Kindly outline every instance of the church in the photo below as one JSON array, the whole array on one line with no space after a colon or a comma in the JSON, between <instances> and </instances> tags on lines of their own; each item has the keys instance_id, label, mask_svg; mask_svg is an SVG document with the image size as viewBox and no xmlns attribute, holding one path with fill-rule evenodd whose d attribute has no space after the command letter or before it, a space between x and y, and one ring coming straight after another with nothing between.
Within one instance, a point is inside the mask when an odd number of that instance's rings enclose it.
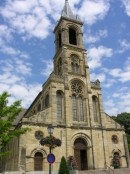
<instances>
[{"instance_id":1,"label":"church","mask_svg":"<svg viewBox=\"0 0 130 174\"><path fill-rule=\"evenodd\" d=\"M51 124L54 128L53 136L60 139L62 141L62 145L53 149L53 153L56 159L54 164L52 166L53 171L58 171L62 155L67 159L69 156L73 156L77 163L78 170L87 170L104 169L108 166L113 166L113 161L115 161L120 168L130 167L129 159L127 141L123 126L120 125L113 120L109 115L104 112L103 105L100 81L95 79L95 82L91 82L90 77L89 66L87 60L87 53L83 43L83 23L78 16L74 15L70 7L68 0L65 0L64 7L59 20L54 29L55 41L55 54L53 58L54 68L47 81L43 84L41 92L37 96L16 126L18 127L28 127L32 130L26 133L26 134L14 139L10 144L8 148L12 150L12 152L1 164L4 171L22 171L26 172L35 171L48 171L48 167L47 156L49 152L49 148L40 144L39 142L41 138L48 136L47 126Z\"/></svg>"}]
</instances>

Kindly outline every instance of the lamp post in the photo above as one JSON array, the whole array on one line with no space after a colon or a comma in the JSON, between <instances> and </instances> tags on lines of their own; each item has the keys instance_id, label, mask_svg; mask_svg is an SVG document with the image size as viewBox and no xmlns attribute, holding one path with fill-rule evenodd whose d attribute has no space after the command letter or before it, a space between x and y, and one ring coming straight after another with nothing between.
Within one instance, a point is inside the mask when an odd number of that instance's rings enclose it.
<instances>
[{"instance_id":1,"label":"lamp post","mask_svg":"<svg viewBox=\"0 0 130 174\"><path fill-rule=\"evenodd\" d=\"M54 131L54 127L52 125L48 125L48 129L47 127L48 133L50 137L50 139ZM51 163L49 163L49 174L51 174ZM50 146L50 153L51 155L52 144Z\"/></svg>"},{"instance_id":2,"label":"lamp post","mask_svg":"<svg viewBox=\"0 0 130 174\"><path fill-rule=\"evenodd\" d=\"M49 136L42 138L39 143L43 146L45 145L45 146L49 147L49 154L47 158L47 159L49 163L49 174L51 174L51 164L54 163L55 159L55 157L51 152L51 150L57 147L60 147L62 143L60 139L56 138L52 135L54 130L54 126L52 126L51 124L47 126L49 127L47 128Z\"/></svg>"}]
</instances>

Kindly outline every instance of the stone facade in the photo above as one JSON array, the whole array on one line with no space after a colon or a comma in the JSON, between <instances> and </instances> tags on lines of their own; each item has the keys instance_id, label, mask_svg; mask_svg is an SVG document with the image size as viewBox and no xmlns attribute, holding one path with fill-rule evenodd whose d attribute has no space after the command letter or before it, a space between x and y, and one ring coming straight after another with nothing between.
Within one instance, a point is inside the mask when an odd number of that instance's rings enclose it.
<instances>
[{"instance_id":1,"label":"stone facade","mask_svg":"<svg viewBox=\"0 0 130 174\"><path fill-rule=\"evenodd\" d=\"M104 111L103 106L101 89L99 79L91 83L90 78L89 67L87 63L87 53L83 45L82 23L79 18L74 17L68 3L66 0L62 15L54 30L55 38L55 44L54 69L48 79L43 85L42 91L38 95L29 108L22 119L22 127L27 127L31 128L31 131L19 137L19 139L14 143L18 142L16 150L19 157L11 157L17 159L17 164L13 159L11 163L12 168L7 160L6 163L5 170L14 170L25 171L27 172L36 170L36 165L38 165L36 154L41 156L40 166L42 171L48 171L48 163L46 157L49 152L49 148L45 146L41 146L39 143L39 136L45 137L48 135L47 128L50 123L54 126L54 136L61 139L63 145L52 150L56 158L56 160L52 167L54 171L59 169L59 164L62 156L68 157L69 156L74 156L77 162L79 170L102 169L106 168L106 165L111 166L115 154L119 157L120 167L129 167L129 161L126 137L125 136L124 128L109 117Z\"/></svg>"}]
</instances>

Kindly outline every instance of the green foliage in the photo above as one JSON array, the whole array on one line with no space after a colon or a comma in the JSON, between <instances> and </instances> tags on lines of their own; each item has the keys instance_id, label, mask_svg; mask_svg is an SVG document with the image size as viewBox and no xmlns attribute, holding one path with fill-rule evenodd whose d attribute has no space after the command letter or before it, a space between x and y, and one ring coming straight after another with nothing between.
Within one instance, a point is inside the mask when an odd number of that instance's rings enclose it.
<instances>
[{"instance_id":1,"label":"green foliage","mask_svg":"<svg viewBox=\"0 0 130 174\"><path fill-rule=\"evenodd\" d=\"M65 157L63 156L61 159L59 170L58 174L69 174L69 170L67 164Z\"/></svg>"},{"instance_id":2,"label":"green foliage","mask_svg":"<svg viewBox=\"0 0 130 174\"><path fill-rule=\"evenodd\" d=\"M125 113L118 114L116 118L116 116L112 116L113 119L117 122L122 125L124 125L125 131L127 133L127 137L129 152L130 150L130 113L129 113L123 112Z\"/></svg>"},{"instance_id":3,"label":"green foliage","mask_svg":"<svg viewBox=\"0 0 130 174\"><path fill-rule=\"evenodd\" d=\"M130 152L130 135L128 133L127 135L127 139L129 152Z\"/></svg>"},{"instance_id":4,"label":"green foliage","mask_svg":"<svg viewBox=\"0 0 130 174\"><path fill-rule=\"evenodd\" d=\"M53 148L61 146L61 142L62 143L60 139L56 138L53 136L48 136L44 138L43 137L40 141L40 144L44 146L45 145L49 147Z\"/></svg>"},{"instance_id":5,"label":"green foliage","mask_svg":"<svg viewBox=\"0 0 130 174\"><path fill-rule=\"evenodd\" d=\"M124 126L126 133L130 134L130 113L129 113L123 112L125 113L118 114L116 118L116 116L112 116L113 119L119 123L119 124L124 125Z\"/></svg>"},{"instance_id":6,"label":"green foliage","mask_svg":"<svg viewBox=\"0 0 130 174\"><path fill-rule=\"evenodd\" d=\"M0 96L0 156L6 155L9 153L4 151L1 152L1 149L5 147L11 140L12 139L15 137L17 137L22 134L27 133L25 132L30 129L27 128L25 128L15 129L12 125L12 124L14 121L17 115L21 112L22 108L21 105L21 101L15 101L12 105L8 105L8 99L10 96L11 95L6 92L3 92Z\"/></svg>"}]
</instances>

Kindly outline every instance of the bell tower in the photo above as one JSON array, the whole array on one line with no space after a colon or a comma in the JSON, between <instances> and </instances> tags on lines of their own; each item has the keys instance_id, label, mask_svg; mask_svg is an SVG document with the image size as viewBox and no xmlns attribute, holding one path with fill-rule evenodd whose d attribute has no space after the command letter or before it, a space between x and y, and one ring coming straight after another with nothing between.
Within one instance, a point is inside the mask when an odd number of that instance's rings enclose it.
<instances>
[{"instance_id":1,"label":"bell tower","mask_svg":"<svg viewBox=\"0 0 130 174\"><path fill-rule=\"evenodd\" d=\"M67 45L71 45L81 48L83 48L83 40L82 27L83 23L82 22L79 18L78 16L74 16L69 5L69 4L68 0L65 0L65 4L62 12L61 17L56 26L54 30L55 36L55 41L56 53L62 46Z\"/></svg>"},{"instance_id":2,"label":"bell tower","mask_svg":"<svg viewBox=\"0 0 130 174\"><path fill-rule=\"evenodd\" d=\"M83 23L78 16L74 16L74 15L69 5L69 4L68 0L65 0L65 4L62 12L61 17L54 29L55 39L55 47L54 66L54 73L60 77L64 78L66 85L68 82L68 76L70 75L77 76L77 74L80 78L81 76L87 78L87 79L90 84L89 76L88 77L85 75L89 75L89 72L86 72L90 70L89 69L86 62L86 51L83 44L83 34L82 29Z\"/></svg>"}]
</instances>

